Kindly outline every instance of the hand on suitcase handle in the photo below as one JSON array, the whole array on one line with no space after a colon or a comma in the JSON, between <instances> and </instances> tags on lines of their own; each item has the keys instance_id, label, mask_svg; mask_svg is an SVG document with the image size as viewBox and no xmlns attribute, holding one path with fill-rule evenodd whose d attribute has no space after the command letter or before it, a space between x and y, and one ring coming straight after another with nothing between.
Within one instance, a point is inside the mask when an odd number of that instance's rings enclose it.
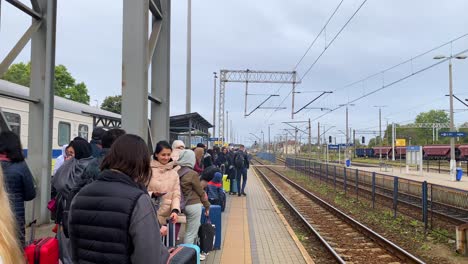
<instances>
[{"instance_id":1,"label":"hand on suitcase handle","mask_svg":"<svg viewBox=\"0 0 468 264\"><path fill-rule=\"evenodd\" d=\"M173 223L177 223L178 218L178 214L174 212L172 214L171 212L170 218L172 222Z\"/></svg>"},{"instance_id":2,"label":"hand on suitcase handle","mask_svg":"<svg viewBox=\"0 0 468 264\"><path fill-rule=\"evenodd\" d=\"M166 236L168 234L168 230L167 226L161 226L160 231L161 236Z\"/></svg>"},{"instance_id":3,"label":"hand on suitcase handle","mask_svg":"<svg viewBox=\"0 0 468 264\"><path fill-rule=\"evenodd\" d=\"M207 209L205 209L205 216L208 217L209 217L209 212L210 212L209 208Z\"/></svg>"}]
</instances>

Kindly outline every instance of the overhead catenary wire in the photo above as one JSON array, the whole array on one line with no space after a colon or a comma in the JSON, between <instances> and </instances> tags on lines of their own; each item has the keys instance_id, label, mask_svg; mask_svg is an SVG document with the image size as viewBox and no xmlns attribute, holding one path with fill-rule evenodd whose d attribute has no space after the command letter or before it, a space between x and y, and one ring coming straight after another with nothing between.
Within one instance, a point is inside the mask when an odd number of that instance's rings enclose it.
<instances>
[{"instance_id":1,"label":"overhead catenary wire","mask_svg":"<svg viewBox=\"0 0 468 264\"><path fill-rule=\"evenodd\" d=\"M363 95L348 102L348 104L350 103L354 103L360 100L378 92L387 88L403 81L411 77L441 64L451 59L451 57L448 57L433 64L405 76L390 83L385 85L385 84L381 87ZM333 112L343 107L344 105L340 106L338 106L330 111L319 116L319 117L312 119L314 121L319 119L324 116ZM468 52L468 49L466 49L462 51L457 53L458 54L453 55L453 57L461 55L464 53Z\"/></svg>"},{"instance_id":2,"label":"overhead catenary wire","mask_svg":"<svg viewBox=\"0 0 468 264\"><path fill-rule=\"evenodd\" d=\"M300 82L303 83L303 80L320 59L328 49L335 41L338 37L349 24L356 15L362 8L368 0L364 0L361 4L347 21L334 36L330 42L326 45L324 49L315 60L312 64L302 76L300 79ZM280 103L278 106L278 108L282 106L282 105L289 97L292 93L293 89L290 90L290 91ZM271 118L274 113L274 112L266 119L268 120Z\"/></svg>"},{"instance_id":3,"label":"overhead catenary wire","mask_svg":"<svg viewBox=\"0 0 468 264\"><path fill-rule=\"evenodd\" d=\"M466 33L461 35L442 44L430 49L408 59L387 68L383 70L381 70L375 73L341 87L337 88L332 91L335 93L340 90L351 87L359 83L363 83L368 80L377 76L386 74L384 73L391 70L408 63L412 63L413 61L439 49L450 44L451 46L453 42L459 41L459 40L468 36L468 33ZM321 117L325 115L331 113L329 112L322 115L315 119L313 120L316 120ZM327 94L322 100L330 96L330 94ZM414 73L413 67L412 69L412 73ZM310 112L311 111L306 111L306 113ZM349 101L348 99L348 103L350 103ZM335 110L331 111L332 112Z\"/></svg>"},{"instance_id":4,"label":"overhead catenary wire","mask_svg":"<svg viewBox=\"0 0 468 264\"><path fill-rule=\"evenodd\" d=\"M310 50L314 45L320 36L325 30L328 25L337 12L341 6L343 4L344 0L341 0L339 4L336 7L333 12L327 20L323 27L322 27L320 31L315 38L311 43L307 49L301 57L296 64L293 69L296 70L299 65L303 60L306 56ZM271 115L266 119L265 118L265 122L269 122L268 121L271 117L275 111L273 111ZM276 91L275 93L277 94L283 86L283 83ZM287 98L289 95L286 97Z\"/></svg>"},{"instance_id":5,"label":"overhead catenary wire","mask_svg":"<svg viewBox=\"0 0 468 264\"><path fill-rule=\"evenodd\" d=\"M340 2L334 10L334 11L328 19L325 24L321 29L319 33L318 33L316 37L309 46L303 55L296 64L294 68L295 71L299 65L303 60L306 56L310 50L316 42L320 36L325 30L328 25L341 6L344 1L345 0L341 0Z\"/></svg>"}]
</instances>

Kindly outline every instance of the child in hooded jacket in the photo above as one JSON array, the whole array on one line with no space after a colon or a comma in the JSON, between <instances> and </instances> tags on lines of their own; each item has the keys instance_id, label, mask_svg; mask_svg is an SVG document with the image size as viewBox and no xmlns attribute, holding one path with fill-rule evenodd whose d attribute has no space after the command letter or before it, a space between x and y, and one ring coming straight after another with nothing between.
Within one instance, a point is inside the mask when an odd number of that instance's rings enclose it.
<instances>
[{"instance_id":1,"label":"child in hooded jacket","mask_svg":"<svg viewBox=\"0 0 468 264\"><path fill-rule=\"evenodd\" d=\"M226 198L223 188L222 183L222 175L220 172L216 172L212 180L208 182L207 189L208 198L210 203L211 204L216 205L221 205L221 209L223 212L225 208Z\"/></svg>"}]
</instances>

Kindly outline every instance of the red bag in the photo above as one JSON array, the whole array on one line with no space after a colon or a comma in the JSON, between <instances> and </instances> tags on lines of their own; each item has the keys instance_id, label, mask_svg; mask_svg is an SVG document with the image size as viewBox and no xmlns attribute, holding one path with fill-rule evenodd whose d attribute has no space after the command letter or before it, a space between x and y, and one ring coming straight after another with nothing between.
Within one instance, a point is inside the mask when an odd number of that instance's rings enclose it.
<instances>
[{"instance_id":1,"label":"red bag","mask_svg":"<svg viewBox=\"0 0 468 264\"><path fill-rule=\"evenodd\" d=\"M48 210L50 210L53 214L56 210L56 199L55 197L53 198L49 201L47 206Z\"/></svg>"},{"instance_id":2,"label":"red bag","mask_svg":"<svg viewBox=\"0 0 468 264\"><path fill-rule=\"evenodd\" d=\"M27 264L59 264L59 248L58 239L49 237L34 240L36 220L34 218L35 208L35 201L33 201L32 212L32 219L34 219L28 226L31 227L31 239L28 245L24 249L25 256L27 260Z\"/></svg>"},{"instance_id":3,"label":"red bag","mask_svg":"<svg viewBox=\"0 0 468 264\"><path fill-rule=\"evenodd\" d=\"M47 238L43 238L36 240L25 248L25 253L27 260L28 264L59 264L59 250L58 239L49 237Z\"/></svg>"}]
</instances>

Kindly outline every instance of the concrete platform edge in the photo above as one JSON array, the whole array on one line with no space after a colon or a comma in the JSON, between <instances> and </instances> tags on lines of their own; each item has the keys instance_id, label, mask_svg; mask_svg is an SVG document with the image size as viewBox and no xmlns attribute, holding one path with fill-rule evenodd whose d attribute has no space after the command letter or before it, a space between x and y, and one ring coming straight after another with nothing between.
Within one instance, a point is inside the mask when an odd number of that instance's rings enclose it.
<instances>
[{"instance_id":1,"label":"concrete platform edge","mask_svg":"<svg viewBox=\"0 0 468 264\"><path fill-rule=\"evenodd\" d=\"M273 199L263 183L263 182L255 170L253 170L254 175L257 177L261 184L267 196L276 212L286 228L291 237L300 251L303 258L306 262L307 263L313 264L315 263L310 256L307 251L299 240L295 233L289 224L286 220L286 219L277 206L275 201Z\"/></svg>"}]
</instances>

